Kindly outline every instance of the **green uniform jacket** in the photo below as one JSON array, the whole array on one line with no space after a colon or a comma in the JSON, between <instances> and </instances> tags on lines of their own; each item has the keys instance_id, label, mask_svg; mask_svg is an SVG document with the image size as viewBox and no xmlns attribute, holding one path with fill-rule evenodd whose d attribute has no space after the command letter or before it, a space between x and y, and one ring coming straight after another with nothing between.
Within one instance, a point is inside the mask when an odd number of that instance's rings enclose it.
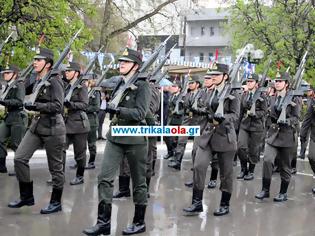
<instances>
[{"instance_id":1,"label":"green uniform jacket","mask_svg":"<svg viewBox=\"0 0 315 236\"><path fill-rule=\"evenodd\" d=\"M97 90L94 94L94 96L91 96L89 99L89 104L87 109L87 113L90 124L91 129L94 128L94 129L98 127L99 125L98 117L98 113L100 109L100 92L98 91Z\"/></svg>"},{"instance_id":2,"label":"green uniform jacket","mask_svg":"<svg viewBox=\"0 0 315 236\"><path fill-rule=\"evenodd\" d=\"M148 111L151 97L151 93L150 89L149 84L145 79L142 78L137 80L132 88L128 88L125 92L118 106L120 110L120 114L114 117L110 125L110 128L106 136L108 140L115 143L128 144L147 144L147 137L143 136L111 136L111 127L115 125L130 126L146 125L145 118ZM113 93L114 94L117 89L124 84L123 79L117 86Z\"/></svg>"},{"instance_id":3,"label":"green uniform jacket","mask_svg":"<svg viewBox=\"0 0 315 236\"><path fill-rule=\"evenodd\" d=\"M24 81L20 81L16 80L18 81L12 82L16 84L14 84L8 93L5 99L4 100L7 113L6 114L4 120L7 125L10 125L23 124L27 123L27 116L25 112L23 110L23 103L25 96L25 92Z\"/></svg>"},{"instance_id":4,"label":"green uniform jacket","mask_svg":"<svg viewBox=\"0 0 315 236\"><path fill-rule=\"evenodd\" d=\"M86 112L88 105L89 100L88 98L88 94L87 87L83 84L77 87L73 92L69 103L67 109L66 119L65 117L66 128L67 134L73 134L88 133L90 130L90 126L88 118Z\"/></svg>"},{"instance_id":5,"label":"green uniform jacket","mask_svg":"<svg viewBox=\"0 0 315 236\"><path fill-rule=\"evenodd\" d=\"M35 102L36 106L36 110L40 112L40 116L36 115L33 119L30 128L31 132L36 134L43 135L62 135L66 134L65 124L62 116L64 99L64 86L62 81L56 71L52 75L49 79L48 82L39 94ZM36 81L26 81L26 94L31 94Z\"/></svg>"}]
</instances>

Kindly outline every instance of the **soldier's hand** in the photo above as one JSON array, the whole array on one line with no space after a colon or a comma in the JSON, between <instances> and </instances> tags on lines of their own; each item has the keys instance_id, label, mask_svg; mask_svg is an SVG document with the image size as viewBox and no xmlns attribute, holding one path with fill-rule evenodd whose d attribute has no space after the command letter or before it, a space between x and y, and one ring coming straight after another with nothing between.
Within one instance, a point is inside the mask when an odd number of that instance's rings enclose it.
<instances>
[{"instance_id":1,"label":"soldier's hand","mask_svg":"<svg viewBox=\"0 0 315 236\"><path fill-rule=\"evenodd\" d=\"M6 106L4 105L6 105L6 101L4 100L0 100L0 105Z\"/></svg>"},{"instance_id":2,"label":"soldier's hand","mask_svg":"<svg viewBox=\"0 0 315 236\"><path fill-rule=\"evenodd\" d=\"M119 114L120 113L120 109L119 108L115 108L107 107L106 110L107 113L112 114Z\"/></svg>"},{"instance_id":3,"label":"soldier's hand","mask_svg":"<svg viewBox=\"0 0 315 236\"><path fill-rule=\"evenodd\" d=\"M37 108L36 103L32 104L29 102L28 102L24 103L25 110L26 109L32 111L37 111Z\"/></svg>"},{"instance_id":4,"label":"soldier's hand","mask_svg":"<svg viewBox=\"0 0 315 236\"><path fill-rule=\"evenodd\" d=\"M69 101L64 101L64 106L68 108L71 107L71 102Z\"/></svg>"},{"instance_id":5,"label":"soldier's hand","mask_svg":"<svg viewBox=\"0 0 315 236\"><path fill-rule=\"evenodd\" d=\"M279 120L276 122L280 125L285 126L289 126L289 122L286 118L286 120Z\"/></svg>"},{"instance_id":6,"label":"soldier's hand","mask_svg":"<svg viewBox=\"0 0 315 236\"><path fill-rule=\"evenodd\" d=\"M216 121L218 124L220 124L226 119L224 117L220 116L221 117L217 116L214 116L214 120L213 118L215 124Z\"/></svg>"}]
</instances>

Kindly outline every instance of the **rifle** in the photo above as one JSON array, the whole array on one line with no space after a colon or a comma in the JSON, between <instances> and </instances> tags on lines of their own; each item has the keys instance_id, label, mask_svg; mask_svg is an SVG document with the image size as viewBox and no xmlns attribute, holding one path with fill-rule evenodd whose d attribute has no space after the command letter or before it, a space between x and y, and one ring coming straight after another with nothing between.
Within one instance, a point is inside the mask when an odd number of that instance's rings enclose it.
<instances>
[{"instance_id":1,"label":"rifle","mask_svg":"<svg viewBox=\"0 0 315 236\"><path fill-rule=\"evenodd\" d=\"M241 85L240 81L238 81L238 72L243 62L245 56L248 52L250 48L250 44L247 44L242 50L241 52L236 59L232 67L229 71L229 80L225 85L222 91L218 100L219 104L214 116L218 118L224 118L224 102L227 96L229 96L232 90L234 89L238 89L242 86Z\"/></svg>"},{"instance_id":2,"label":"rifle","mask_svg":"<svg viewBox=\"0 0 315 236\"><path fill-rule=\"evenodd\" d=\"M5 44L7 43L14 33L13 30L8 37L4 40L0 46L0 56L2 54L2 50Z\"/></svg>"},{"instance_id":3,"label":"rifle","mask_svg":"<svg viewBox=\"0 0 315 236\"><path fill-rule=\"evenodd\" d=\"M161 43L157 49L150 57L141 67L124 85L120 87L114 95L112 99L108 104L110 108L116 109L125 91L132 85L137 81L138 77L140 74L145 72L154 62L157 58L161 50L165 47L168 40L170 39L171 35L165 40L165 41Z\"/></svg>"},{"instance_id":4,"label":"rifle","mask_svg":"<svg viewBox=\"0 0 315 236\"><path fill-rule=\"evenodd\" d=\"M251 107L249 111L250 111L250 114L256 115L256 103L259 98L260 98L262 93L266 91L266 90L264 86L267 76L267 74L270 68L270 66L272 62L272 58L270 56L270 58L262 76L261 80L260 80L258 88L255 92L253 96Z\"/></svg>"},{"instance_id":5,"label":"rifle","mask_svg":"<svg viewBox=\"0 0 315 236\"><path fill-rule=\"evenodd\" d=\"M66 96L65 97L65 102L69 102L71 99L72 95L74 91L82 82L88 74L92 69L96 61L97 60L101 50L103 49L103 45L98 51L92 60L90 61L85 70L76 81L70 88Z\"/></svg>"},{"instance_id":6,"label":"rifle","mask_svg":"<svg viewBox=\"0 0 315 236\"><path fill-rule=\"evenodd\" d=\"M305 68L306 60L307 55L309 51L309 44L307 48L307 49L303 56L299 66L295 75L292 81L292 85L290 86L289 90L285 96L281 103L281 112L279 117L277 121L277 123L286 123L286 111L288 106L294 102L292 101L295 96L302 96L304 92L300 89L300 87Z\"/></svg>"},{"instance_id":7,"label":"rifle","mask_svg":"<svg viewBox=\"0 0 315 236\"><path fill-rule=\"evenodd\" d=\"M80 28L72 38L61 54L58 60L53 66L51 70L45 75L37 85L34 92L31 94L29 98L26 102L27 103L31 105L34 105L35 101L40 93L44 87L49 85L50 84L48 81L52 74L56 72L58 69L63 60L65 59L69 52L72 44L82 30L84 28Z\"/></svg>"},{"instance_id":8,"label":"rifle","mask_svg":"<svg viewBox=\"0 0 315 236\"><path fill-rule=\"evenodd\" d=\"M158 75L158 73L162 68L166 62L172 51L175 47L178 44L174 44L174 45L168 52L159 64L149 76L150 80L156 80L156 78Z\"/></svg>"},{"instance_id":9,"label":"rifle","mask_svg":"<svg viewBox=\"0 0 315 236\"><path fill-rule=\"evenodd\" d=\"M158 85L161 80L167 75L168 71L166 69L164 72L156 75L155 78L155 84Z\"/></svg>"},{"instance_id":10,"label":"rifle","mask_svg":"<svg viewBox=\"0 0 315 236\"><path fill-rule=\"evenodd\" d=\"M187 92L188 85L190 73L190 70L189 73L186 75L185 76L182 89L181 92L178 97L176 101L175 107L173 113L179 115L181 115L179 109L179 105L183 98L184 97L186 96Z\"/></svg>"},{"instance_id":11,"label":"rifle","mask_svg":"<svg viewBox=\"0 0 315 236\"><path fill-rule=\"evenodd\" d=\"M89 91L88 96L90 98L94 96L94 92L99 88L102 82L106 77L106 75L111 66L115 61L115 59L113 55L113 54L110 53L108 54L111 60L109 64L107 65L105 70L102 74L98 79L96 82L95 86Z\"/></svg>"}]
</instances>

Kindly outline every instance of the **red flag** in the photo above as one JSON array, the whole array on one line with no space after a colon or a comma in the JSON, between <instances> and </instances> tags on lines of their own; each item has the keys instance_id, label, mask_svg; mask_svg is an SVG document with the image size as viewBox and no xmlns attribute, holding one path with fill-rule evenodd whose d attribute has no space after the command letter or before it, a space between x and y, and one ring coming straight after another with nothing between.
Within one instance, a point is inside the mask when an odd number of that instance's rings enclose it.
<instances>
[{"instance_id":1,"label":"red flag","mask_svg":"<svg viewBox=\"0 0 315 236\"><path fill-rule=\"evenodd\" d=\"M215 61L218 61L219 51L216 47L215 56Z\"/></svg>"}]
</instances>

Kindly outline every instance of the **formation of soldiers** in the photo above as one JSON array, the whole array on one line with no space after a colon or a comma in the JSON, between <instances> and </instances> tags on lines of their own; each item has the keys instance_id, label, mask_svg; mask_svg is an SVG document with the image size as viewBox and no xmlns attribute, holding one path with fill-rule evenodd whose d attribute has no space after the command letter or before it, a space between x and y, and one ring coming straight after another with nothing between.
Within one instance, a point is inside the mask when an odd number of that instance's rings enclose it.
<instances>
[{"instance_id":1,"label":"formation of soldiers","mask_svg":"<svg viewBox=\"0 0 315 236\"><path fill-rule=\"evenodd\" d=\"M250 181L254 179L254 171L263 151L262 190L254 197L261 199L270 197L270 188L275 162L280 170L281 184L279 192L273 201L281 202L287 200L287 191L295 161L299 134L304 144L310 136L309 162L315 174L315 131L314 101L311 96L305 117L300 130L299 120L302 103L300 87L305 61L299 67L293 79L287 72L277 73L273 83L266 84L266 73L262 77L252 73L246 80L245 86L241 86L236 76L243 61L242 54L230 69L226 64L214 63L203 77L188 74L182 81L175 81L169 89L170 94L167 125L200 125L201 135L194 138L192 154L193 172L192 180L184 184L192 189L192 203L183 210L186 215L194 215L203 211L202 203L208 166L211 165L212 170L208 188L216 188L218 172L220 176L221 201L219 207L213 214L219 216L228 214L230 209L230 201L233 191L233 166L235 155L240 159L241 171L236 179ZM79 63L71 61L62 75L58 69L60 64L69 50L68 46L55 64L52 50L42 48L37 52L31 65L26 71L33 71L26 76L15 65L7 65L1 72L6 83L0 97L0 104L5 107L5 117L0 126L0 173L6 173L7 138L10 138L11 147L15 152L14 167L19 184L20 198L9 203L7 207L16 208L34 205L33 183L30 174L29 162L36 150L43 147L46 151L48 166L51 176L52 193L50 203L41 210L40 214L51 214L62 210L62 198L66 161L66 151L69 145L73 143L76 174L70 185L84 184L84 170L95 168L96 146L98 123L97 114L100 108L100 92L95 88L101 81L85 80ZM96 225L82 230L85 235L109 235L111 230L111 220L112 198L130 197L130 178L132 182L132 189L135 208L133 223L123 231L124 235L146 232L145 215L151 177L155 175L154 170L157 155L156 138L143 136L131 137L114 137L109 129L98 181L98 211ZM110 126L121 125L156 125L159 112L161 92L158 87L159 75L143 73L154 61L161 48L143 65L141 52L127 48L119 59L119 79L106 110L112 117ZM180 172L188 137L166 137L165 141L167 148L165 159L170 159L168 166ZM119 168L119 191L113 194L113 182ZM33 116L29 127L26 110L32 112ZM86 165L86 154L88 148L91 157Z\"/></svg>"}]
</instances>

